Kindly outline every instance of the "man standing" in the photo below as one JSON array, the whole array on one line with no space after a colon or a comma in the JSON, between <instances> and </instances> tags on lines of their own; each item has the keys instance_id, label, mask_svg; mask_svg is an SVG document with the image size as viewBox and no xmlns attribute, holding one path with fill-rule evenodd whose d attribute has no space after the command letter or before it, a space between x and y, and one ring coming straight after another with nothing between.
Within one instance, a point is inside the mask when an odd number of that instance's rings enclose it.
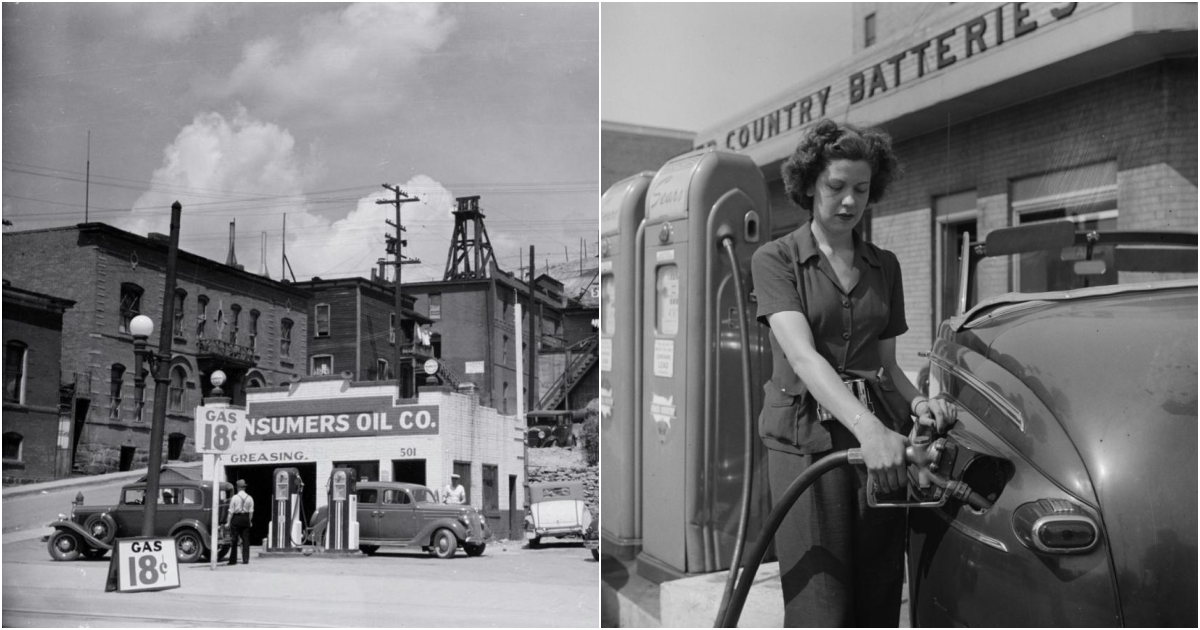
<instances>
[{"instance_id":1,"label":"man standing","mask_svg":"<svg viewBox=\"0 0 1200 630\"><path fill-rule=\"evenodd\" d=\"M459 483L460 475L456 473L451 473L451 482L447 484L443 490L443 503L450 504L466 504L465 488Z\"/></svg>"},{"instance_id":2,"label":"man standing","mask_svg":"<svg viewBox=\"0 0 1200 630\"><path fill-rule=\"evenodd\" d=\"M250 531L254 509L254 500L245 491L247 484L243 478L236 481L238 491L231 500L226 523L231 532L231 543L229 565L236 565L239 540L242 546L243 564L249 564Z\"/></svg>"}]
</instances>

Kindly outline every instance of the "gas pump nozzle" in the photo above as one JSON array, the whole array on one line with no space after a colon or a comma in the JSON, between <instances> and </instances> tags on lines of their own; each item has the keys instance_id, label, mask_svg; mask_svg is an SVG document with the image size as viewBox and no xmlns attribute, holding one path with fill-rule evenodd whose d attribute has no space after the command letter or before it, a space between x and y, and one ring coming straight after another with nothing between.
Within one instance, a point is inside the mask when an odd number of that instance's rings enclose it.
<instances>
[{"instance_id":1,"label":"gas pump nozzle","mask_svg":"<svg viewBox=\"0 0 1200 630\"><path fill-rule=\"evenodd\" d=\"M983 510L992 507L992 502L973 491L965 482L947 478L938 471L952 469L957 453L957 445L945 436L933 436L931 427L916 423L910 434L910 444L906 448L905 455L908 466L908 485L902 492L886 494L878 491L872 480L868 480L867 493L868 505L875 507L907 508L912 507L941 507L949 497L967 503L976 509ZM849 463L859 465L864 463L860 449L848 449L847 456Z\"/></svg>"}]
</instances>

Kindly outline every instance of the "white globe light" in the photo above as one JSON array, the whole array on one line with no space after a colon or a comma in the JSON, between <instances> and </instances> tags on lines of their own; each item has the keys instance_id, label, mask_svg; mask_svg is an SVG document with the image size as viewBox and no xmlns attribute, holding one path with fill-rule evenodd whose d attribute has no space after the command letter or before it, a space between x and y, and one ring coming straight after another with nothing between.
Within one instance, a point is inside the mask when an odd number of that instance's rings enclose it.
<instances>
[{"instance_id":1,"label":"white globe light","mask_svg":"<svg viewBox=\"0 0 1200 630\"><path fill-rule=\"evenodd\" d=\"M148 338L154 331L154 323L152 319L145 315L138 315L132 319L129 326L131 334L136 337Z\"/></svg>"},{"instance_id":2,"label":"white globe light","mask_svg":"<svg viewBox=\"0 0 1200 630\"><path fill-rule=\"evenodd\" d=\"M212 374L210 378L211 383L216 387L220 387L224 384L226 380L226 376L224 372L220 370L215 370Z\"/></svg>"}]
</instances>

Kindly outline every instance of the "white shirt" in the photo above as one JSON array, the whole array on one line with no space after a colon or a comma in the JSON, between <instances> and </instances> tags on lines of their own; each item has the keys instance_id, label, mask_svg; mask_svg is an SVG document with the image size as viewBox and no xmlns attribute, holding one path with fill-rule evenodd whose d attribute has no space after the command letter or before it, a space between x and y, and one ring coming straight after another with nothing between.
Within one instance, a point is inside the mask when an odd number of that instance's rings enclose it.
<instances>
[{"instance_id":1,"label":"white shirt","mask_svg":"<svg viewBox=\"0 0 1200 630\"><path fill-rule=\"evenodd\" d=\"M449 504L465 504L466 500L464 487L460 484L455 484L447 484L443 491L443 502Z\"/></svg>"}]
</instances>

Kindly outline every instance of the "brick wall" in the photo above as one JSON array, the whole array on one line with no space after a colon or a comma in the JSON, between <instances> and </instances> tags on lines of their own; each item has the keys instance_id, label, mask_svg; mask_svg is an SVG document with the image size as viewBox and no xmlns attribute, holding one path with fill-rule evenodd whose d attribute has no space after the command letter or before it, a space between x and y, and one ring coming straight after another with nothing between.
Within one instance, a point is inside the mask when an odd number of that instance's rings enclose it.
<instances>
[{"instance_id":1,"label":"brick wall","mask_svg":"<svg viewBox=\"0 0 1200 630\"><path fill-rule=\"evenodd\" d=\"M872 227L874 244L896 254L901 267L905 302L905 314L910 330L897 339L896 348L897 361L903 370L915 373L924 361L916 352L929 350L932 345L932 329L928 324L932 319L933 291L932 249L930 232L931 211L928 207L904 212L896 213L877 218Z\"/></svg>"},{"instance_id":2,"label":"brick wall","mask_svg":"<svg viewBox=\"0 0 1200 630\"><path fill-rule=\"evenodd\" d=\"M4 476L6 480L17 479L28 481L55 479L59 414L60 350L62 318L57 314L5 301L3 312L3 342L6 349L9 341L20 341L26 345L24 372L24 396L22 404L3 403L3 432L16 432L22 436L21 457L17 461L4 460Z\"/></svg>"}]
</instances>

